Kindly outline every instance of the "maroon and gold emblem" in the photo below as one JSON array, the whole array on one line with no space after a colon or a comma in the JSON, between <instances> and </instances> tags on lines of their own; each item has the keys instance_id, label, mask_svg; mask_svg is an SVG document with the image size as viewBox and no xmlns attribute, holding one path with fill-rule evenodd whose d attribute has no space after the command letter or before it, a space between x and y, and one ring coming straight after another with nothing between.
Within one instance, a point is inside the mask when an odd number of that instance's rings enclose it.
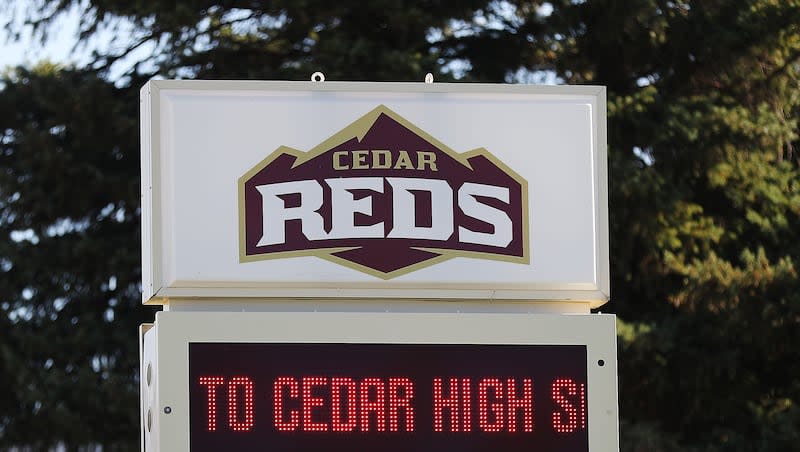
<instances>
[{"instance_id":1,"label":"maroon and gold emblem","mask_svg":"<svg viewBox=\"0 0 800 452\"><path fill-rule=\"evenodd\" d=\"M317 256L387 280L455 257L466 257L528 263L527 182L483 148L459 154L386 107L381 105L307 152L281 146L239 179L240 239L240 262L301 256Z\"/></svg>"}]
</instances>

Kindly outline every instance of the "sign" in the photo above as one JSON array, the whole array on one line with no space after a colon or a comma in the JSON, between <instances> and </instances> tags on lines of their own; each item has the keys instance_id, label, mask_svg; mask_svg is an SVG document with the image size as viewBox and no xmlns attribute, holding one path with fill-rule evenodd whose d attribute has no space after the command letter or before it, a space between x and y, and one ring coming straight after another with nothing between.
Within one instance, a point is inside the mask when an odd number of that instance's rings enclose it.
<instances>
[{"instance_id":1,"label":"sign","mask_svg":"<svg viewBox=\"0 0 800 452\"><path fill-rule=\"evenodd\" d=\"M151 81L142 89L143 301L255 298L325 299L532 300L581 303L596 307L609 299L604 87L394 83Z\"/></svg>"},{"instance_id":2,"label":"sign","mask_svg":"<svg viewBox=\"0 0 800 452\"><path fill-rule=\"evenodd\" d=\"M226 450L257 451L268 444L271 451L343 451L362 450L401 451L482 450L527 451L534 449L569 452L588 451L586 363L586 346L573 345L307 344L190 343L189 348L190 413L190 449L197 452Z\"/></svg>"},{"instance_id":3,"label":"sign","mask_svg":"<svg viewBox=\"0 0 800 452\"><path fill-rule=\"evenodd\" d=\"M154 326L143 337L142 377L144 450L168 450L173 452L256 451L380 450L395 451L486 450L576 452L618 450L616 399L616 347L613 315L597 315L333 313L250 313L158 312Z\"/></svg>"},{"instance_id":4,"label":"sign","mask_svg":"<svg viewBox=\"0 0 800 452\"><path fill-rule=\"evenodd\" d=\"M240 179L240 262L314 255L384 279L390 279L457 256L529 264L527 182L483 148L460 155L384 106L379 106L307 153L284 147L278 149Z\"/></svg>"}]
</instances>

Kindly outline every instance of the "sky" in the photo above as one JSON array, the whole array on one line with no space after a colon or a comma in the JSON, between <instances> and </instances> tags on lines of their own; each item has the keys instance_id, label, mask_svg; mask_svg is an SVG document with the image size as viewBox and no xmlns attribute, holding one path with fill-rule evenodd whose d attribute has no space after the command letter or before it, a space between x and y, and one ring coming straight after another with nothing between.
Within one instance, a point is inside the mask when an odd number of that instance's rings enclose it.
<instances>
[{"instance_id":1,"label":"sky","mask_svg":"<svg viewBox=\"0 0 800 452\"><path fill-rule=\"evenodd\" d=\"M4 28L0 32L0 68L4 69L9 66L22 65L32 65L40 61L47 60L66 64L75 63L85 63L88 59L88 50L73 52L73 48L76 43L80 18L77 10L73 10L70 14L57 18L47 42L43 45L32 38L30 27L23 35L19 41L12 41ZM0 13L0 25L4 26L13 20L13 14L3 7Z\"/></svg>"},{"instance_id":2,"label":"sky","mask_svg":"<svg viewBox=\"0 0 800 452\"><path fill-rule=\"evenodd\" d=\"M33 0L0 0L0 72L9 67L20 65L33 66L42 61L47 61L68 66L82 66L90 63L92 50L96 49L105 52L118 49L133 41L134 32L131 24L123 20L115 21L116 27L101 27L89 41L88 45L77 46L80 27L81 6L74 7L68 12L57 17L48 29L48 36L44 41L32 35L31 27L22 27L23 31L19 40L12 40L4 26L12 22L17 30L22 26L20 17ZM147 58L153 50L153 46L144 45L119 62L112 66L108 76L112 80L116 80L137 61ZM13 16L16 9L18 18Z\"/></svg>"}]
</instances>

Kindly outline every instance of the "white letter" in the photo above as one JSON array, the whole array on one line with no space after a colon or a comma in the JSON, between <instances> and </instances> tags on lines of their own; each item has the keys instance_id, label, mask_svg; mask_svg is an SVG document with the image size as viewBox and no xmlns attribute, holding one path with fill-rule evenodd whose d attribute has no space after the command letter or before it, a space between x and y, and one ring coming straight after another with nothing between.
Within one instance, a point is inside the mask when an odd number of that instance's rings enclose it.
<instances>
[{"instance_id":1,"label":"white letter","mask_svg":"<svg viewBox=\"0 0 800 452\"><path fill-rule=\"evenodd\" d=\"M446 181L420 178L386 178L393 189L393 228L388 235L389 238L410 238L446 241L454 232L453 220L453 191ZM411 191L428 191L431 195L431 227L416 227L415 198Z\"/></svg>"},{"instance_id":2,"label":"white letter","mask_svg":"<svg viewBox=\"0 0 800 452\"><path fill-rule=\"evenodd\" d=\"M300 219L302 231L308 240L320 240L326 238L323 217L315 211L321 207L323 202L323 191L321 185L313 180L307 180L255 186L262 196L263 235L256 246L265 246L285 243L285 221ZM290 194L300 194L300 206L288 208L285 207L285 201L278 196Z\"/></svg>"},{"instance_id":3,"label":"white letter","mask_svg":"<svg viewBox=\"0 0 800 452\"><path fill-rule=\"evenodd\" d=\"M509 188L471 183L464 183L458 192L458 204L464 214L492 225L494 229L493 233L476 232L459 226L459 242L470 243L500 247L506 247L513 240L513 225L511 220L505 212L477 201L476 196L488 197L500 200L507 204L509 203Z\"/></svg>"},{"instance_id":4,"label":"white letter","mask_svg":"<svg viewBox=\"0 0 800 452\"><path fill-rule=\"evenodd\" d=\"M332 229L328 238L334 239L345 238L384 238L384 223L380 222L369 226L355 226L355 213L360 213L368 216L372 216L372 197L369 196L356 200L350 190L356 189L369 190L383 194L383 178L377 177L352 177L348 178L326 179L325 181L331 188Z\"/></svg>"}]
</instances>

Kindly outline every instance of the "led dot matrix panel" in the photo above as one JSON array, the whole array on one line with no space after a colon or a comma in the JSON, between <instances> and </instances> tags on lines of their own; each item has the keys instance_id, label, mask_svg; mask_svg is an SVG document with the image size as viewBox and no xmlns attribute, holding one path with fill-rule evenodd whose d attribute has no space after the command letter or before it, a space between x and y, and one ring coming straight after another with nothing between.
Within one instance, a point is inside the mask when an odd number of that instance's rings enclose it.
<instances>
[{"instance_id":1,"label":"led dot matrix panel","mask_svg":"<svg viewBox=\"0 0 800 452\"><path fill-rule=\"evenodd\" d=\"M364 450L437 452L445 450L474 451L521 451L580 452L617 450L616 366L614 316L601 315L552 316L536 315L282 313L182 313L159 313L154 330L158 344L142 364L157 362L156 401L150 409L156 416L155 437L150 437L151 449L200 452L227 451L355 451Z\"/></svg>"},{"instance_id":2,"label":"led dot matrix panel","mask_svg":"<svg viewBox=\"0 0 800 452\"><path fill-rule=\"evenodd\" d=\"M588 450L586 399L586 347L550 345L264 344L222 343L193 343L189 345L191 451L204 452L225 450L256 451L268 443L271 451L340 451L363 450L401 451L480 450L528 451L533 443L547 451L583 452Z\"/></svg>"}]
</instances>

